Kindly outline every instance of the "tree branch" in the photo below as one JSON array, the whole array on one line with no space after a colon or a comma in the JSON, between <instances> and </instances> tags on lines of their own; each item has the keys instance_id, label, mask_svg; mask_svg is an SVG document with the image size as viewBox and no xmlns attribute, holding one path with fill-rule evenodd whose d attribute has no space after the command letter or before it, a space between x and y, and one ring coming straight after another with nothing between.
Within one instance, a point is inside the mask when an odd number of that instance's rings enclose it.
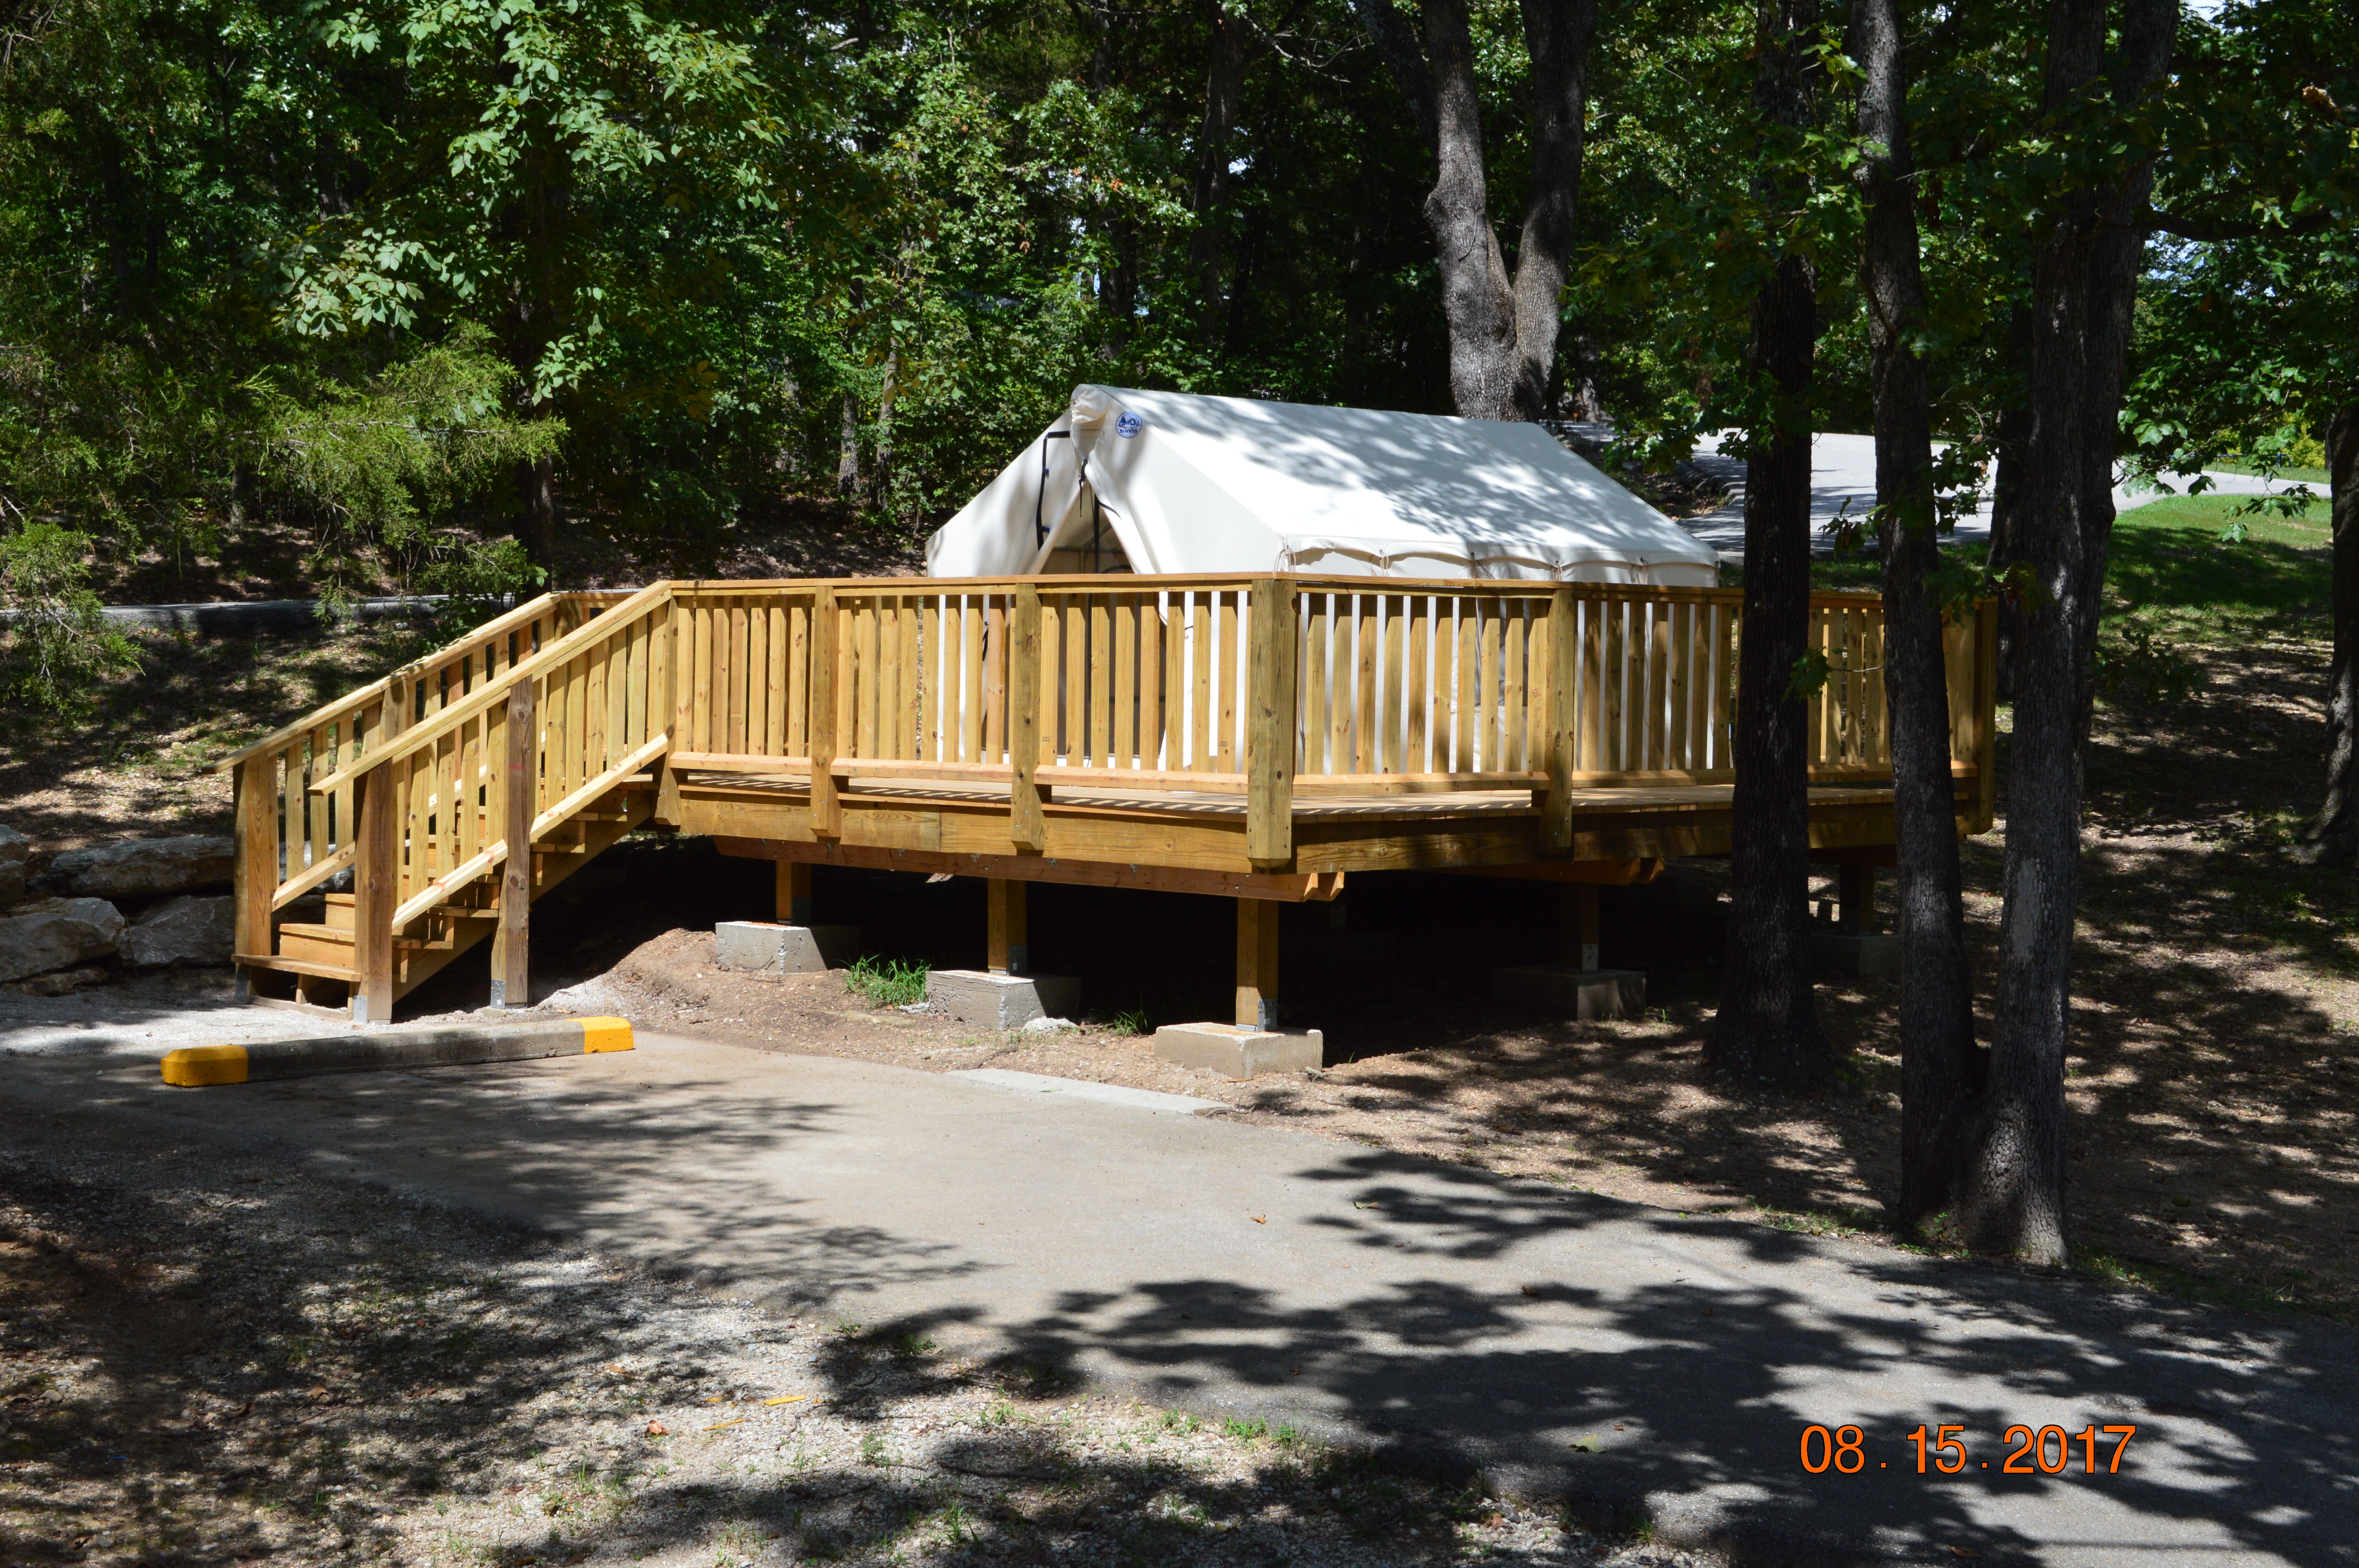
<instances>
[{"instance_id":1,"label":"tree branch","mask_svg":"<svg viewBox=\"0 0 2359 1568\"><path fill-rule=\"evenodd\" d=\"M2212 220L2195 215L2172 213L2150 208L2145 213L2145 226L2150 231L2201 243L2219 243L2237 239L2274 236L2296 237L2322 232L2338 225L2338 221L2332 213L2313 213L2299 219L2272 223Z\"/></svg>"},{"instance_id":2,"label":"tree branch","mask_svg":"<svg viewBox=\"0 0 2359 1568\"><path fill-rule=\"evenodd\" d=\"M1436 142L1438 124L1431 73L1412 28L1389 0L1349 0L1353 9L1391 70L1429 146Z\"/></svg>"}]
</instances>

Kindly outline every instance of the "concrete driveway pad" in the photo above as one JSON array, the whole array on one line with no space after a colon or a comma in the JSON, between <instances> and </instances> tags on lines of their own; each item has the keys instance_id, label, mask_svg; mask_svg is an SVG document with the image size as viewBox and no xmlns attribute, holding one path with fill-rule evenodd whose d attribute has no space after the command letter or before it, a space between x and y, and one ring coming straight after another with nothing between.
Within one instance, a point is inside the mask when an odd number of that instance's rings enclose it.
<instances>
[{"instance_id":1,"label":"concrete driveway pad","mask_svg":"<svg viewBox=\"0 0 2359 1568\"><path fill-rule=\"evenodd\" d=\"M1161 1401L1251 1415L1383 1445L1406 1463L1480 1467L1496 1487L1652 1512L1661 1535L1799 1560L1984 1558L2061 1564L2359 1563L2359 1333L1933 1260L1746 1224L1673 1214L1256 1126L873 1065L642 1034L633 1054L184 1091L162 1087L148 1050L15 1055L0 1062L0 1114L101 1118L111 1129L295 1151L332 1171L510 1217L650 1266L690 1271L723 1293L929 1336L962 1349L1063 1369ZM2007 1427L2072 1433L2064 1471L2006 1475ZM1859 1426L1858 1473L1806 1471L1805 1429ZM1961 1426L1965 1473L1919 1475L1909 1431ZM2101 1433L2092 1476L2079 1433L2135 1424L2117 1475Z\"/></svg>"}]
</instances>

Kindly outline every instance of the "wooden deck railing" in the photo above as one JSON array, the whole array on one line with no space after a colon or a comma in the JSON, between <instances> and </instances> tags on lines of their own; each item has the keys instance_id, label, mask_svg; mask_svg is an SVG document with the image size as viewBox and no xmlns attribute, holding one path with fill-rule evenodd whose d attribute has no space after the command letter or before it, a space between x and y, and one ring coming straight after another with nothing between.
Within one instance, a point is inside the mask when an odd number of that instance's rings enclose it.
<instances>
[{"instance_id":1,"label":"wooden deck railing","mask_svg":"<svg viewBox=\"0 0 2359 1568\"><path fill-rule=\"evenodd\" d=\"M808 776L821 832L832 831L840 781L849 775L1008 784L1017 843L1038 846L1041 791L1065 786L1259 795L1307 795L1538 787L1565 806L1572 789L1728 781L1740 593L1726 589L1398 580L1144 577L677 585L685 667L697 673L677 694L678 764ZM1830 593L1813 599L1810 645L1827 662L1828 680L1810 702L1810 768L1815 782L1869 781L1889 775L1879 600ZM1989 720L1976 622L1951 629L1956 763L1975 766ZM1285 859L1286 828L1273 819L1252 833L1274 860Z\"/></svg>"},{"instance_id":2,"label":"wooden deck railing","mask_svg":"<svg viewBox=\"0 0 2359 1568\"><path fill-rule=\"evenodd\" d=\"M668 752L669 767L768 773L808 781L813 832L838 835L848 779L1006 787L1011 847L1041 848L1045 806L1060 789L1244 795L1248 859L1267 867L1290 860L1297 797L1531 790L1560 848L1571 844L1576 800L1598 790L1728 781L1741 596L1737 591L1604 585L1277 578L1094 578L662 583L632 594L564 595L539 600L238 753L239 952L267 953L272 913L350 864L356 867L355 930L377 933L357 960L366 989L396 932L505 863L519 836L535 844ZM1830 675L1810 703L1810 772L1825 784L1889 776L1879 600L1867 595L1814 597L1810 640ZM1948 634L1955 766L1980 773L1987 821L1994 623L1988 608Z\"/></svg>"}]
</instances>

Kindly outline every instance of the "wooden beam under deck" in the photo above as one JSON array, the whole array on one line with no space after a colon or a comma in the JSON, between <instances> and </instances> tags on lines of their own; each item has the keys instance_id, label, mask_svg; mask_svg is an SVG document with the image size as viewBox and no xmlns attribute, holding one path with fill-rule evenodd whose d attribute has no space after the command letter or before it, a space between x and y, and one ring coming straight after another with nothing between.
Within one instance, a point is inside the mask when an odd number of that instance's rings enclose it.
<instances>
[{"instance_id":1,"label":"wooden beam under deck","mask_svg":"<svg viewBox=\"0 0 2359 1568\"><path fill-rule=\"evenodd\" d=\"M971 855L892 849L822 841L714 837L715 847L723 855L809 864L1030 881L1042 881L1293 903L1331 901L1343 892L1345 879L1341 873L1305 874L1208 871L1145 864L1132 865L1019 855Z\"/></svg>"},{"instance_id":2,"label":"wooden beam under deck","mask_svg":"<svg viewBox=\"0 0 2359 1568\"><path fill-rule=\"evenodd\" d=\"M982 788L914 789L897 779L838 795L839 835L824 840L813 832L807 794L771 778L745 779L701 771L682 779L682 829L755 846L729 852L832 863L1047 881L1096 881L1082 867L1128 868L1123 885L1221 893L1256 871L1247 853L1245 813L1229 801L1186 795L1044 805L1041 855L1026 854L1011 840L1006 806ZM1584 791L1572 816L1570 851L1552 850L1539 807L1470 795L1296 803L1291 873L1257 896L1293 899L1322 895L1292 892L1302 876L1381 871L1489 870L1561 880L1593 880L1572 867L1597 864L1594 880L1632 880L1630 863L1727 854L1732 841L1727 787L1687 786L1653 790ZM1830 786L1811 790L1811 850L1831 856L1892 843L1892 795L1888 787ZM1975 803L1970 787L1960 801L1960 832L1972 830ZM1147 881L1148 873L1185 873L1178 882Z\"/></svg>"}]
</instances>

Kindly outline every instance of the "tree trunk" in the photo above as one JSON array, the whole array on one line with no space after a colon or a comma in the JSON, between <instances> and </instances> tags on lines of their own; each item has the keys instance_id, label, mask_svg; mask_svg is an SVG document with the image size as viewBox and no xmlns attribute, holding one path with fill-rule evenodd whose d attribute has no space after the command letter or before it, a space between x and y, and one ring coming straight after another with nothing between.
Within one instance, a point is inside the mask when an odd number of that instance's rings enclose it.
<instances>
[{"instance_id":1,"label":"tree trunk","mask_svg":"<svg viewBox=\"0 0 2359 1568\"><path fill-rule=\"evenodd\" d=\"M1795 681L1807 643L1810 517L1810 401L1816 337L1815 268L1806 256L1782 256L1752 306L1747 370L1771 396L1767 424L1750 432L1745 501L1745 596L1739 661L1732 826L1731 907L1721 999L1705 1051L1714 1068L1745 1080L1791 1089L1819 1088L1832 1079L1832 1061L1811 988L1807 908L1809 866L1806 702ZM1766 124L1792 128L1811 124L1816 70L1809 47L1817 21L1817 0L1770 0L1761 9L1754 100ZM1772 205L1793 202L1801 193L1764 182L1760 194Z\"/></svg>"},{"instance_id":2,"label":"tree trunk","mask_svg":"<svg viewBox=\"0 0 2359 1568\"><path fill-rule=\"evenodd\" d=\"M861 466L859 438L859 412L855 395L848 389L842 395L839 455L836 481L838 493L847 500L858 497L861 486Z\"/></svg>"},{"instance_id":3,"label":"tree trunk","mask_svg":"<svg viewBox=\"0 0 2359 1568\"><path fill-rule=\"evenodd\" d=\"M558 586L555 557L559 519L554 481L554 458L545 456L517 463L516 475L523 517L522 539L533 562L549 574L547 585L553 589Z\"/></svg>"},{"instance_id":4,"label":"tree trunk","mask_svg":"<svg viewBox=\"0 0 2359 1568\"><path fill-rule=\"evenodd\" d=\"M1732 817L1731 908L1720 1002L1706 1049L1714 1068L1746 1080L1790 1089L1816 1088L1832 1079L1832 1060L1812 989L1808 944L1807 705L1793 681L1807 641L1810 512L1810 384L1817 330L1814 270L1807 259L1788 254L1753 305L1750 362L1777 385L1781 419L1774 429L1756 432L1748 459L1745 503L1745 594L1739 662Z\"/></svg>"},{"instance_id":5,"label":"tree trunk","mask_svg":"<svg viewBox=\"0 0 2359 1568\"><path fill-rule=\"evenodd\" d=\"M1510 273L1491 219L1479 101L1466 0L1424 0L1425 59L1387 0L1355 0L1355 8L1392 68L1436 152L1437 179L1423 210L1435 236L1451 347L1450 376L1454 405L1464 417L1535 420L1544 417L1560 322L1560 297L1568 271L1579 197L1584 128L1586 62L1596 30L1597 0L1523 0L1522 20L1532 69L1531 170L1514 272Z\"/></svg>"},{"instance_id":6,"label":"tree trunk","mask_svg":"<svg viewBox=\"0 0 2359 1568\"><path fill-rule=\"evenodd\" d=\"M1998 411L1993 421L1996 455L1994 467L1991 533L1985 568L1992 577L2002 579L2020 557L2018 546L2029 419L2027 378L2030 355L2031 319L2028 308L2019 305L2011 309L2008 345L2015 395L2013 403ZM2019 611L2013 595L2002 599L1998 613L1997 700L2012 704L2015 688L2014 650L2019 634Z\"/></svg>"},{"instance_id":7,"label":"tree trunk","mask_svg":"<svg viewBox=\"0 0 2359 1568\"><path fill-rule=\"evenodd\" d=\"M2327 694L2327 787L2319 815L2304 837L2307 857L2348 862L2359 858L2359 404L2339 409L2327 425L2326 449L2330 483L2332 561L2332 651Z\"/></svg>"},{"instance_id":8,"label":"tree trunk","mask_svg":"<svg viewBox=\"0 0 2359 1568\"><path fill-rule=\"evenodd\" d=\"M2112 520L2111 480L2132 307L2145 234L2119 224L2118 214L2147 211L2153 160L2133 146L2117 176L2071 193L2035 248L2027 469L2017 548L2040 593L2019 615L2005 881L1995 1030L1984 1108L1960 1205L1961 1232L1973 1248L2054 1266L2068 1260L2063 1082L2069 1032L2071 955L2079 891L2083 751L2093 693L2093 657ZM2109 9L2103 0L2057 0L2050 11L2044 107L2062 119L2105 67ZM2109 88L2124 114L2164 70L2177 22L2177 0L2127 0Z\"/></svg>"},{"instance_id":9,"label":"tree trunk","mask_svg":"<svg viewBox=\"0 0 2359 1568\"><path fill-rule=\"evenodd\" d=\"M1245 55L1246 24L1216 3L1212 5L1205 101L1198 138L1198 162L1191 208L1197 223L1189 243L1189 267L1198 299L1198 341L1209 343L1222 317L1221 263L1221 222L1230 181L1231 140L1235 125Z\"/></svg>"},{"instance_id":10,"label":"tree trunk","mask_svg":"<svg viewBox=\"0 0 2359 1568\"><path fill-rule=\"evenodd\" d=\"M1897 1221L1906 1235L1943 1206L1953 1191L1977 1108L1984 1064L1973 1038L1971 973L1965 946L1940 605L1931 580L1940 562L1931 470L1931 414L1925 371L1911 345L1926 309L1906 103L1908 78L1897 0L1855 0L1851 52L1863 72L1858 117L1862 138L1872 146L1860 172L1867 200L1861 282L1869 308L1879 536L1884 564L1885 679L1890 710L1901 945L1902 1170Z\"/></svg>"}]
</instances>

